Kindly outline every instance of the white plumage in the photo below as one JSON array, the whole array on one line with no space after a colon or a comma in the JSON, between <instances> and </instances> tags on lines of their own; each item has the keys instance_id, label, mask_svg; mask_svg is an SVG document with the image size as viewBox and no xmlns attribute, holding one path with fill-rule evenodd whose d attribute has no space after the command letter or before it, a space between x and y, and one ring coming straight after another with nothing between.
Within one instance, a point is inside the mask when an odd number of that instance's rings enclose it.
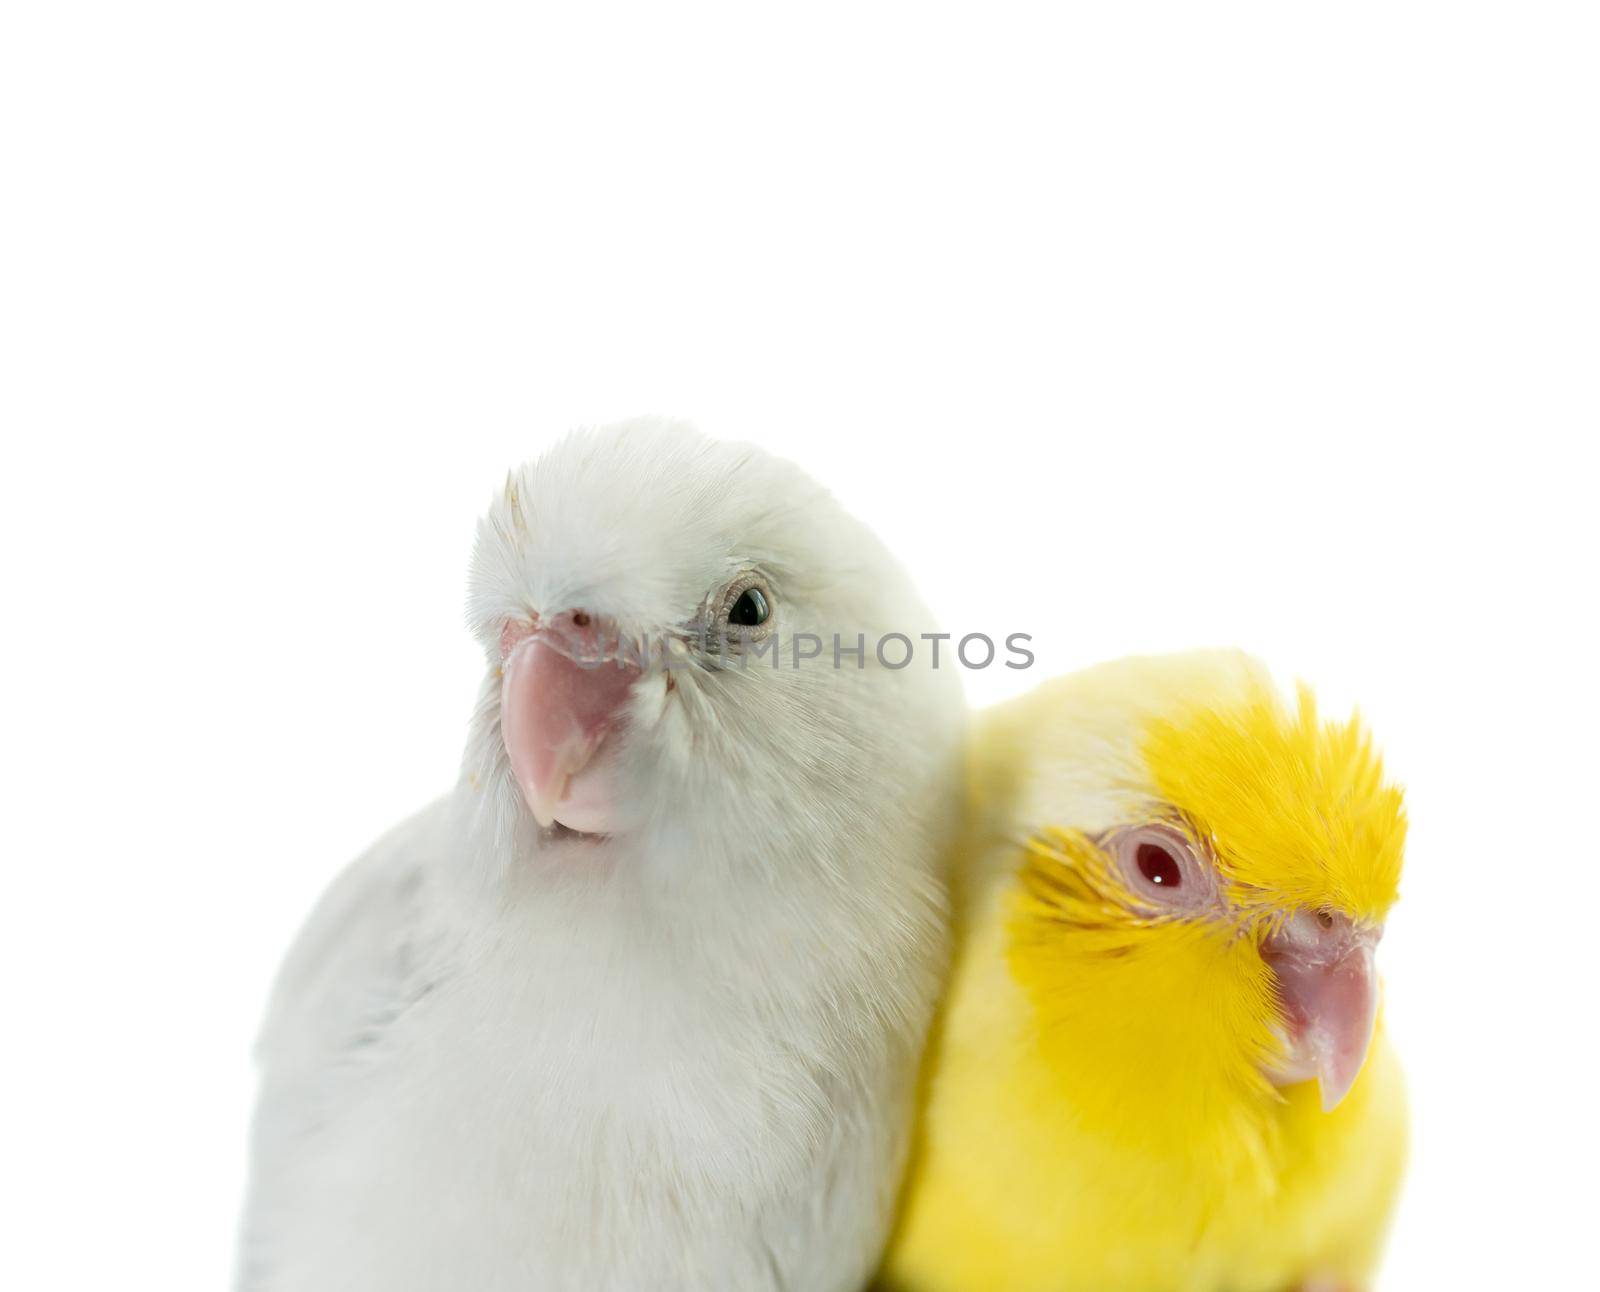
<instances>
[{"instance_id":1,"label":"white plumage","mask_svg":"<svg viewBox=\"0 0 1600 1292\"><path fill-rule=\"evenodd\" d=\"M644 421L572 435L512 478L479 529L469 609L488 664L457 787L350 866L324 898L284 964L260 1044L262 1085L239 1283L248 1292L492 1292L717 1289L841 1292L861 1286L876 1264L900 1178L916 1063L945 957L945 901L936 859L956 804L961 702L953 668L881 668L871 646L882 633L932 631L930 616L877 540L798 470L749 447L711 441L678 424ZM602 838L539 828L511 772L501 731L501 631L507 622L582 606L630 635L655 636L701 621L729 585L756 572L771 595L773 628L868 643L863 668L852 657L736 667L733 654L696 654L691 668L648 672L632 690L613 748L618 824Z\"/></svg>"}]
</instances>

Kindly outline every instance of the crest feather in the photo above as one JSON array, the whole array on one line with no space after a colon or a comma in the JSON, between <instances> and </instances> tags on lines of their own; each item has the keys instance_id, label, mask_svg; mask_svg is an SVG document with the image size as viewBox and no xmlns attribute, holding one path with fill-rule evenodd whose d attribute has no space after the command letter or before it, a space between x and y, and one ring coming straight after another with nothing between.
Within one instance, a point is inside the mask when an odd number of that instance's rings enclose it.
<instances>
[{"instance_id":1,"label":"crest feather","mask_svg":"<svg viewBox=\"0 0 1600 1292\"><path fill-rule=\"evenodd\" d=\"M1302 684L1293 714L1264 686L1239 706L1196 708L1175 719L1158 719L1150 724L1142 750L1158 792L1209 836L1237 905L1282 904L1339 910L1358 920L1380 921L1397 897L1406 829L1402 792L1385 779L1382 760L1358 714L1343 722L1321 722L1312 692Z\"/></svg>"}]
</instances>

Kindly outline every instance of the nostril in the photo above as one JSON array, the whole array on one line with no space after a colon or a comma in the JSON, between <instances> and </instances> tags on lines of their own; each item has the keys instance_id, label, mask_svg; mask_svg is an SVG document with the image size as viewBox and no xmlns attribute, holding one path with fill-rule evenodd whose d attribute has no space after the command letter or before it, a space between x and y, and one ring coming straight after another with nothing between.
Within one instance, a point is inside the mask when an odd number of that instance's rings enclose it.
<instances>
[{"instance_id":1,"label":"nostril","mask_svg":"<svg viewBox=\"0 0 1600 1292\"><path fill-rule=\"evenodd\" d=\"M1320 927L1324 930L1330 930L1333 926L1335 921L1333 915L1329 912L1325 910L1318 910L1316 913L1316 919Z\"/></svg>"},{"instance_id":2,"label":"nostril","mask_svg":"<svg viewBox=\"0 0 1600 1292\"><path fill-rule=\"evenodd\" d=\"M581 610L576 610L572 616L572 622L574 626L581 628L588 627L591 622L591 617L588 612Z\"/></svg>"}]
</instances>

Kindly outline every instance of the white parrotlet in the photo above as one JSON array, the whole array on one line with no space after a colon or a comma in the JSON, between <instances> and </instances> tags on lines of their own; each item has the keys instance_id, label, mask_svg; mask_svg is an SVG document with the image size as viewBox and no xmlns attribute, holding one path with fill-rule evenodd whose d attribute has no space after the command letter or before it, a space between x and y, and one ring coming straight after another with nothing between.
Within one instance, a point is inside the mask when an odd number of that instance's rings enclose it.
<instances>
[{"instance_id":1,"label":"white parrotlet","mask_svg":"<svg viewBox=\"0 0 1600 1292\"><path fill-rule=\"evenodd\" d=\"M333 884L293 946L276 987L259 1048L262 1082L238 1279L242 1292L854 1291L869 1277L884 1243L904 1161L916 1068L946 957L946 903L937 861L957 808L962 706L952 667L884 667L871 644L889 632L917 638L935 627L904 573L871 533L798 469L749 446L715 441L679 424L645 420L571 435L511 477L480 527L470 578L469 614L486 667L458 786L378 842ZM793 635L814 634L830 647L795 666Z\"/></svg>"}]
</instances>

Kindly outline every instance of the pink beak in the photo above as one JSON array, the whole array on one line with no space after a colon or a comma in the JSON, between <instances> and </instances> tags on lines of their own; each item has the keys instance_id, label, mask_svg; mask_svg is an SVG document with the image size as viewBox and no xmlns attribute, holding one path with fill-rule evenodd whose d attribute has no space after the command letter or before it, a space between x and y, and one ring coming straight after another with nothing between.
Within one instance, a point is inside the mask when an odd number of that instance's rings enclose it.
<instances>
[{"instance_id":1,"label":"pink beak","mask_svg":"<svg viewBox=\"0 0 1600 1292\"><path fill-rule=\"evenodd\" d=\"M1275 1075L1282 1085L1315 1078L1319 1081L1323 1109L1330 1112L1346 1097L1363 1067L1374 1029L1379 995L1373 951L1382 931L1358 926L1343 916L1316 917L1300 912L1262 945L1263 956L1276 976L1279 1002L1289 1044L1287 1060Z\"/></svg>"},{"instance_id":2,"label":"pink beak","mask_svg":"<svg viewBox=\"0 0 1600 1292\"><path fill-rule=\"evenodd\" d=\"M578 610L561 613L543 625L513 623L502 634L501 734L514 777L539 825L549 827L556 823L584 833L609 833L615 821L614 751L607 749L608 737L621 725L625 704L642 670L619 659L615 629L599 618Z\"/></svg>"}]
</instances>

